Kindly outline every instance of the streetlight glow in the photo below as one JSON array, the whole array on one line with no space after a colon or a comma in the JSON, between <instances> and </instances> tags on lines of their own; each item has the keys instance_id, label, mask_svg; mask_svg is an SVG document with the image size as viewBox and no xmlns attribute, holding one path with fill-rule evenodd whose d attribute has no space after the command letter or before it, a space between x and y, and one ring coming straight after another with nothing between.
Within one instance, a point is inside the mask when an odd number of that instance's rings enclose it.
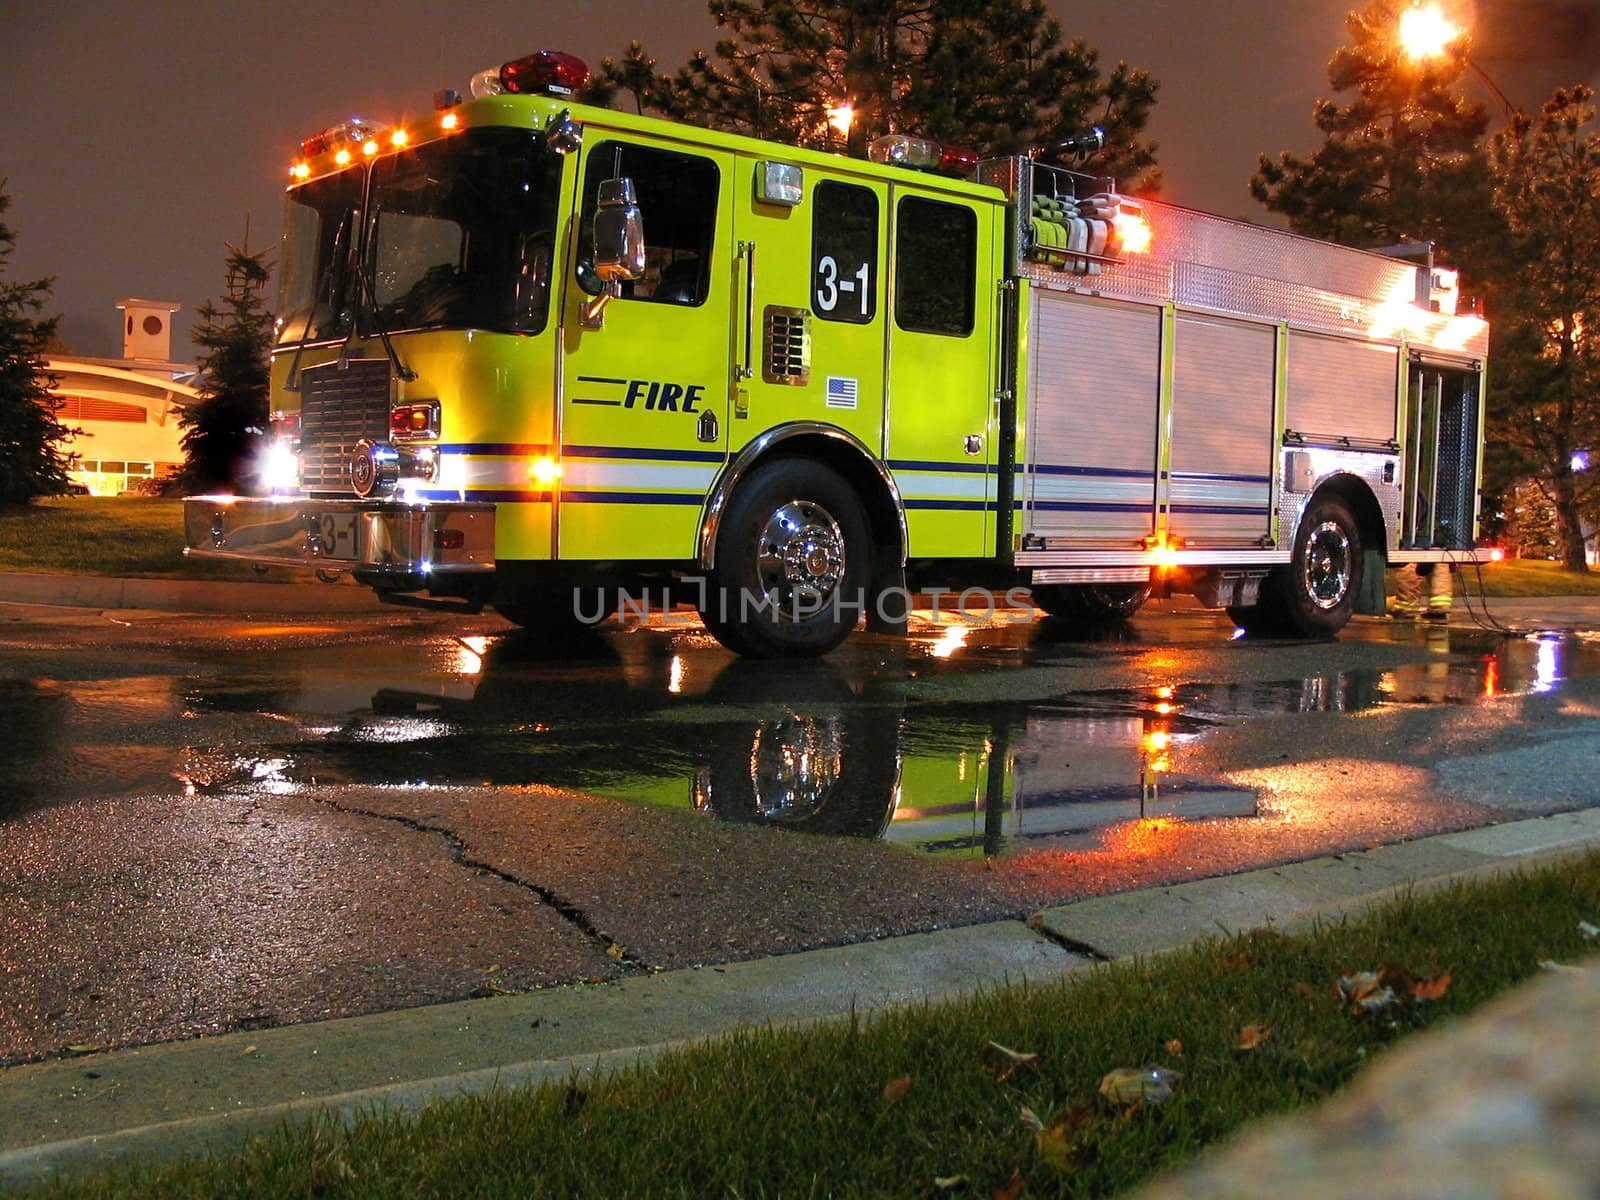
<instances>
[{"instance_id":1,"label":"streetlight glow","mask_svg":"<svg viewBox=\"0 0 1600 1200\"><path fill-rule=\"evenodd\" d=\"M1437 3L1424 6L1414 6L1404 11L1399 22L1399 41L1406 54L1414 60L1441 56L1449 44L1460 37L1464 30L1447 19Z\"/></svg>"}]
</instances>

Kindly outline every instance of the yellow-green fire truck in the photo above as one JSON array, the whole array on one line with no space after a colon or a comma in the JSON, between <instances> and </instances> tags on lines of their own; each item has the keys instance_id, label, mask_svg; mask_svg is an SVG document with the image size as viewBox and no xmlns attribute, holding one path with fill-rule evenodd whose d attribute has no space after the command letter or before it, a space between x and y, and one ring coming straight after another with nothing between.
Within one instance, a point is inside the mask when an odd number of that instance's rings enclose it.
<instances>
[{"instance_id":1,"label":"yellow-green fire truck","mask_svg":"<svg viewBox=\"0 0 1600 1200\"><path fill-rule=\"evenodd\" d=\"M1057 166L1049 154L986 160L917 139L886 137L861 161L574 103L588 71L572 57L544 52L479 73L468 97L440 92L432 116L400 127L351 120L305 140L290 175L272 388L273 422L257 495L192 497L185 506L189 553L348 573L395 601L494 607L518 623L554 627L651 597L693 600L714 636L748 656L823 654L855 628L899 629L916 589L993 589L1065 616L1127 616L1153 591L1192 593L1250 629L1330 635L1376 596L1385 564L1475 561L1486 323L1456 310L1451 272L1119 194L1111 183Z\"/></svg>"}]
</instances>

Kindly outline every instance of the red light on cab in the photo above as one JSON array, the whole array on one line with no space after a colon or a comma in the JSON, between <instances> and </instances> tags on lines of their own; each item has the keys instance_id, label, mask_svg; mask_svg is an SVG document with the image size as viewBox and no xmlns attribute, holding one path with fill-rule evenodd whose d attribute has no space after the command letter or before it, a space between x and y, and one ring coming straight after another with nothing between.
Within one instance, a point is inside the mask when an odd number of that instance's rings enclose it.
<instances>
[{"instance_id":1,"label":"red light on cab","mask_svg":"<svg viewBox=\"0 0 1600 1200\"><path fill-rule=\"evenodd\" d=\"M505 63L500 67L500 81L507 92L521 94L541 94L570 95L585 86L591 78L590 70L583 61L572 55L553 51L541 50L532 55Z\"/></svg>"},{"instance_id":2,"label":"red light on cab","mask_svg":"<svg viewBox=\"0 0 1600 1200\"><path fill-rule=\"evenodd\" d=\"M958 176L965 176L977 168L978 156L975 151L962 147L941 144L938 171L943 174Z\"/></svg>"}]
</instances>

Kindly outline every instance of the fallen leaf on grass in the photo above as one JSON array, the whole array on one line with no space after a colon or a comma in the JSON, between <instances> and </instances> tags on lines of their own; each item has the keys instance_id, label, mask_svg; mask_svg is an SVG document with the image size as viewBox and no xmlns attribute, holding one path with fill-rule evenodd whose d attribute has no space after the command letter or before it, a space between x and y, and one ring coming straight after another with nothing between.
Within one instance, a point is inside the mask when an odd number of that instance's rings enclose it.
<instances>
[{"instance_id":1,"label":"fallen leaf on grass","mask_svg":"<svg viewBox=\"0 0 1600 1200\"><path fill-rule=\"evenodd\" d=\"M248 1056L256 1054L258 1051L258 1047L252 1044L244 1048L242 1052L242 1056Z\"/></svg>"},{"instance_id":2,"label":"fallen leaf on grass","mask_svg":"<svg viewBox=\"0 0 1600 1200\"><path fill-rule=\"evenodd\" d=\"M1271 1027L1256 1024L1252 1024L1242 1028L1234 1048L1241 1051L1251 1051L1258 1047L1269 1039L1271 1034Z\"/></svg>"},{"instance_id":3,"label":"fallen leaf on grass","mask_svg":"<svg viewBox=\"0 0 1600 1200\"><path fill-rule=\"evenodd\" d=\"M954 1175L956 1176L936 1177L932 1180L933 1187L939 1191L950 1191L967 1184L970 1180L964 1175Z\"/></svg>"},{"instance_id":4,"label":"fallen leaf on grass","mask_svg":"<svg viewBox=\"0 0 1600 1200\"><path fill-rule=\"evenodd\" d=\"M1353 975L1342 975L1333 986L1332 995L1350 1004L1358 1012L1375 1012L1388 1007L1398 1000L1392 988L1383 985L1377 972L1359 972Z\"/></svg>"},{"instance_id":5,"label":"fallen leaf on grass","mask_svg":"<svg viewBox=\"0 0 1600 1200\"><path fill-rule=\"evenodd\" d=\"M1070 1131L1057 1124L1050 1129L1036 1132L1034 1136L1036 1150L1042 1160L1060 1169L1070 1166L1073 1153L1073 1147Z\"/></svg>"},{"instance_id":6,"label":"fallen leaf on grass","mask_svg":"<svg viewBox=\"0 0 1600 1200\"><path fill-rule=\"evenodd\" d=\"M79 1043L81 1044L71 1044L66 1047L67 1052L74 1055L85 1055L99 1052L103 1047L98 1044Z\"/></svg>"},{"instance_id":7,"label":"fallen leaf on grass","mask_svg":"<svg viewBox=\"0 0 1600 1200\"><path fill-rule=\"evenodd\" d=\"M1588 973L1586 968L1547 960L1539 960L1537 964L1540 969L1557 974L1570 975L1580 975Z\"/></svg>"},{"instance_id":8,"label":"fallen leaf on grass","mask_svg":"<svg viewBox=\"0 0 1600 1200\"><path fill-rule=\"evenodd\" d=\"M1413 983L1411 991L1413 998L1420 1002L1432 1002L1441 999L1445 994L1451 982L1451 974L1447 972L1433 979L1418 980Z\"/></svg>"},{"instance_id":9,"label":"fallen leaf on grass","mask_svg":"<svg viewBox=\"0 0 1600 1200\"><path fill-rule=\"evenodd\" d=\"M1349 1003L1357 1014L1377 1012L1404 1001L1429 1002L1441 999L1450 986L1451 975L1447 972L1431 979L1418 979L1402 968L1387 965L1379 972L1361 972L1340 977L1331 990L1334 996Z\"/></svg>"},{"instance_id":10,"label":"fallen leaf on grass","mask_svg":"<svg viewBox=\"0 0 1600 1200\"><path fill-rule=\"evenodd\" d=\"M1172 1039L1164 1043L1163 1049L1169 1054L1175 1056L1182 1056L1184 1053L1184 1047L1182 1042L1177 1039Z\"/></svg>"},{"instance_id":11,"label":"fallen leaf on grass","mask_svg":"<svg viewBox=\"0 0 1600 1200\"><path fill-rule=\"evenodd\" d=\"M613 943L607 946L606 954L616 959L620 959L624 957L625 951L623 947L617 944Z\"/></svg>"},{"instance_id":12,"label":"fallen leaf on grass","mask_svg":"<svg viewBox=\"0 0 1600 1200\"><path fill-rule=\"evenodd\" d=\"M882 1091L882 1098L885 1103L893 1103L903 1098L908 1092L912 1085L912 1078L909 1074L896 1079L885 1085Z\"/></svg>"},{"instance_id":13,"label":"fallen leaf on grass","mask_svg":"<svg viewBox=\"0 0 1600 1200\"><path fill-rule=\"evenodd\" d=\"M1035 1053L1023 1053L1012 1050L995 1042L989 1041L980 1052L980 1058L986 1069L990 1071L998 1082L1004 1082L1019 1069L1036 1067L1039 1056Z\"/></svg>"},{"instance_id":14,"label":"fallen leaf on grass","mask_svg":"<svg viewBox=\"0 0 1600 1200\"><path fill-rule=\"evenodd\" d=\"M1588 921L1580 921L1578 924L1578 931L1582 937L1592 940L1600 938L1600 927Z\"/></svg>"},{"instance_id":15,"label":"fallen leaf on grass","mask_svg":"<svg viewBox=\"0 0 1600 1200\"><path fill-rule=\"evenodd\" d=\"M1065 1169L1073 1165L1076 1149L1075 1140L1077 1132L1089 1120L1089 1111L1083 1107L1074 1105L1059 1112L1049 1129L1036 1130L1034 1136L1036 1149L1041 1159L1059 1169Z\"/></svg>"},{"instance_id":16,"label":"fallen leaf on grass","mask_svg":"<svg viewBox=\"0 0 1600 1200\"><path fill-rule=\"evenodd\" d=\"M1012 1174L1008 1183L995 1190L993 1194L994 1200L1014 1200L1025 1190L1026 1182L1022 1175L1019 1167L1014 1167Z\"/></svg>"},{"instance_id":17,"label":"fallen leaf on grass","mask_svg":"<svg viewBox=\"0 0 1600 1200\"><path fill-rule=\"evenodd\" d=\"M1037 1115L1030 1107L1024 1105L1019 1108L1019 1123L1028 1131L1038 1133L1044 1130L1044 1124Z\"/></svg>"},{"instance_id":18,"label":"fallen leaf on grass","mask_svg":"<svg viewBox=\"0 0 1600 1200\"><path fill-rule=\"evenodd\" d=\"M1129 1104L1138 1102L1161 1103L1172 1096L1175 1083L1183 1078L1182 1073L1157 1067L1124 1068L1113 1069L1103 1077L1098 1089L1100 1094L1116 1103Z\"/></svg>"}]
</instances>

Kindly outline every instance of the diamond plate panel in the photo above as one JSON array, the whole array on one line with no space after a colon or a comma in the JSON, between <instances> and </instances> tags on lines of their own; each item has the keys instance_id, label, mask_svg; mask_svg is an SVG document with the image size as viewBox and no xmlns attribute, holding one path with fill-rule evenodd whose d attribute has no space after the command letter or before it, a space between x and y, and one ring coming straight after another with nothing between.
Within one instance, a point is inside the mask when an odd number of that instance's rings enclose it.
<instances>
[{"instance_id":1,"label":"diamond plate panel","mask_svg":"<svg viewBox=\"0 0 1600 1200\"><path fill-rule=\"evenodd\" d=\"M1319 331L1392 341L1405 337L1413 344L1478 357L1487 354L1487 327L1480 322L1439 317L1421 319L1409 305L1416 295L1418 267L1393 258L1151 200L1139 200L1153 236L1149 253L1131 256L1090 278L1074 277L1039 263L1019 261L1018 253L1035 174L1049 169L1022 157L980 163L978 180L998 187L1015 200L1012 213L1018 217L1009 242L1012 269L1040 288L1083 292L1197 308Z\"/></svg>"}]
</instances>

